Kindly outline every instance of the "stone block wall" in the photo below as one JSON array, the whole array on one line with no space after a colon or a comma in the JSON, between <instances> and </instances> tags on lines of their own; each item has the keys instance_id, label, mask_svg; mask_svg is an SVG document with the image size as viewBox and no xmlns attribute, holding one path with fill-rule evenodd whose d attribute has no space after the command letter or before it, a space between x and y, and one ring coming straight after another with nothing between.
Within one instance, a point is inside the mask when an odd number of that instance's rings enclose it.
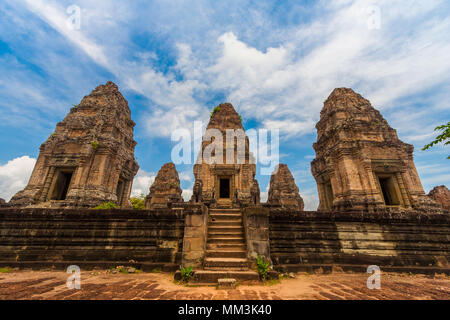
<instances>
[{"instance_id":1,"label":"stone block wall","mask_svg":"<svg viewBox=\"0 0 450 320\"><path fill-rule=\"evenodd\" d=\"M171 270L177 269L181 263L181 255L184 232L184 208L177 209L139 210L100 210L76 209L0 209L0 265L37 268L52 267L66 268L70 264L78 265L82 268L98 266L107 268L119 265L132 265L145 270L156 268Z\"/></svg>"},{"instance_id":2,"label":"stone block wall","mask_svg":"<svg viewBox=\"0 0 450 320\"><path fill-rule=\"evenodd\" d=\"M243 221L245 229L247 248L247 255L248 259L252 265L256 265L257 256L262 257L266 261L270 261L269 225L269 217L270 209L260 206L254 206L243 209Z\"/></svg>"},{"instance_id":3,"label":"stone block wall","mask_svg":"<svg viewBox=\"0 0 450 320\"><path fill-rule=\"evenodd\" d=\"M333 267L362 270L368 266L375 264L387 270L399 271L403 268L410 269L434 269L450 271L450 215L442 214L430 215L418 213L398 214L375 214L307 212L291 212L280 209L271 209L270 216L270 248L272 261L276 270L309 270L316 267L329 268Z\"/></svg>"},{"instance_id":4,"label":"stone block wall","mask_svg":"<svg viewBox=\"0 0 450 320\"><path fill-rule=\"evenodd\" d=\"M206 241L208 217L208 209L206 206L199 204L190 204L186 206L185 215L186 213L182 255L182 263L183 267L201 268L202 267L206 249Z\"/></svg>"}]
</instances>

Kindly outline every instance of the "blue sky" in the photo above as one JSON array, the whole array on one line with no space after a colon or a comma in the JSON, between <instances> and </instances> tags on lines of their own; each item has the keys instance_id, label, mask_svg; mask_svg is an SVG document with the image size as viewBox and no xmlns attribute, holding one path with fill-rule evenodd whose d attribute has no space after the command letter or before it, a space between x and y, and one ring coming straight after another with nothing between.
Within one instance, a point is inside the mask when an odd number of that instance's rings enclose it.
<instances>
[{"instance_id":1,"label":"blue sky","mask_svg":"<svg viewBox=\"0 0 450 320\"><path fill-rule=\"evenodd\" d=\"M435 136L434 127L450 120L450 5L449 1L217 1L101 1L1 0L0 9L0 197L7 199L26 185L40 147L71 107L97 86L111 80L116 83L129 103L135 123L136 156L141 168L135 180L133 194L146 193L155 174L163 164L169 161L173 143L170 139L171 132L179 127L192 128L194 120L207 121L211 108L223 101L231 102L244 119L245 128L280 128L280 162L288 163L308 209L314 210L317 206L316 186L310 171L310 162L314 156L312 145L316 138L314 126L319 118L323 102L335 87L351 87L370 101L397 131L402 140L415 146L415 162L426 193L435 185L450 184L449 147L438 146L427 152L420 148ZM178 168L186 198L193 183L192 166L181 164ZM69 29L67 8L73 4L81 8L81 29ZM265 199L269 177L257 176Z\"/></svg>"}]
</instances>

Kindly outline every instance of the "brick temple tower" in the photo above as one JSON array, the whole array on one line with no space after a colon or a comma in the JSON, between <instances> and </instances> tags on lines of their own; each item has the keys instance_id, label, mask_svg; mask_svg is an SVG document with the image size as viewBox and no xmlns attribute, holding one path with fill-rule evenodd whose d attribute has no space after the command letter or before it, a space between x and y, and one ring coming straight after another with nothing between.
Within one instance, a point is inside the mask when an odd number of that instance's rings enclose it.
<instances>
[{"instance_id":1,"label":"brick temple tower","mask_svg":"<svg viewBox=\"0 0 450 320\"><path fill-rule=\"evenodd\" d=\"M153 183L150 188L150 191L146 198L145 205L146 209L163 208L167 207L171 207L175 203L179 203L183 202L182 194L182 190L180 184L179 176L174 163L170 162L165 164L159 171Z\"/></svg>"},{"instance_id":2,"label":"brick temple tower","mask_svg":"<svg viewBox=\"0 0 450 320\"><path fill-rule=\"evenodd\" d=\"M112 201L121 206L128 206L133 179L139 167L134 157L134 150L136 143L133 138L133 129L135 124L131 119L131 114L128 104L114 83L109 82L105 85L100 85L89 95L83 98L80 104L71 109L69 113L56 127L55 132L40 146L40 153L28 184L25 189L19 192L11 199L10 204L14 206L76 207L91 207L106 201Z\"/></svg>"},{"instance_id":3,"label":"brick temple tower","mask_svg":"<svg viewBox=\"0 0 450 320\"><path fill-rule=\"evenodd\" d=\"M237 207L242 205L255 204L259 203L259 188L255 179L256 165L250 161L249 140L244 131L239 114L237 113L232 105L228 103L223 103L216 107L213 112L205 134L203 138L201 149L196 163L193 169L195 180L192 202L197 202L201 201L214 206Z\"/></svg>"},{"instance_id":4,"label":"brick temple tower","mask_svg":"<svg viewBox=\"0 0 450 320\"><path fill-rule=\"evenodd\" d=\"M371 106L370 102L349 88L338 88L333 91L325 102L316 127L318 135L317 141L313 146L317 155L311 164L312 173L317 183L320 202L318 210L357 211L374 212L388 210L392 211L407 210L437 211L438 207L436 203L426 196L413 161L413 146L402 142L398 137L396 131L392 128L377 110Z\"/></svg>"}]
</instances>

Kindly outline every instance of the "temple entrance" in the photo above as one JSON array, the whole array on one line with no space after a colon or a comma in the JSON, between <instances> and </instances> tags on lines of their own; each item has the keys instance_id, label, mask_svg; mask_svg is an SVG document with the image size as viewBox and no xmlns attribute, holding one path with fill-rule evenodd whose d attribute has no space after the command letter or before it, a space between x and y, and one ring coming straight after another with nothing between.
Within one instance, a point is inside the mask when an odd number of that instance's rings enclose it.
<instances>
[{"instance_id":1,"label":"temple entrance","mask_svg":"<svg viewBox=\"0 0 450 320\"><path fill-rule=\"evenodd\" d=\"M53 200L65 200L69 189L73 174L74 170L72 169L59 169L58 171L57 169L56 177L54 181L54 184L50 199Z\"/></svg>"},{"instance_id":2,"label":"temple entrance","mask_svg":"<svg viewBox=\"0 0 450 320\"><path fill-rule=\"evenodd\" d=\"M120 206L122 205L123 194L124 188L124 181L120 179L116 188L117 201L117 205Z\"/></svg>"},{"instance_id":3,"label":"temple entrance","mask_svg":"<svg viewBox=\"0 0 450 320\"><path fill-rule=\"evenodd\" d=\"M396 180L393 176L387 175L379 175L378 178L381 191L384 201L387 206L398 205L400 205L400 202L396 188L397 188L396 181Z\"/></svg>"},{"instance_id":4,"label":"temple entrance","mask_svg":"<svg viewBox=\"0 0 450 320\"><path fill-rule=\"evenodd\" d=\"M330 181L327 181L327 182L323 184L324 198L325 206L327 210L331 210L333 205L333 199L334 199L332 187Z\"/></svg>"},{"instance_id":5,"label":"temple entrance","mask_svg":"<svg viewBox=\"0 0 450 320\"><path fill-rule=\"evenodd\" d=\"M219 196L220 198L225 199L223 198L229 199L231 194L230 193L230 179L228 178L220 178L219 191L220 189Z\"/></svg>"}]
</instances>

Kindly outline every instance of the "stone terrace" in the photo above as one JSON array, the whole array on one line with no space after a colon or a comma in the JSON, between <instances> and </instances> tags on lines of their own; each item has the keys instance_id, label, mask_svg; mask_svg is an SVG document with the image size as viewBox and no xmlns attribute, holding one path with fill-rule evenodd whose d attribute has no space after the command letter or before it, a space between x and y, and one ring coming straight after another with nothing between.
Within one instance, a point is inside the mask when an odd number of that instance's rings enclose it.
<instances>
[{"instance_id":1,"label":"stone terrace","mask_svg":"<svg viewBox=\"0 0 450 320\"><path fill-rule=\"evenodd\" d=\"M408 300L423 299L433 299L446 300L450 299L450 278L442 275L430 276L387 273L381 273L381 290L369 290L366 286L367 274L336 273L330 274L297 274L294 279L285 279L280 281L251 285L239 285L236 289L218 290L213 287L188 287L174 283L172 274L166 273L114 274L102 270L81 272L81 290L69 290L66 286L67 274L62 271L12 271L8 273L0 273L0 300L11 299L68 299L72 300L113 299L168 300L174 299L181 300L261 300L309 299L320 300L338 299L353 300L404 299Z\"/></svg>"}]
</instances>

